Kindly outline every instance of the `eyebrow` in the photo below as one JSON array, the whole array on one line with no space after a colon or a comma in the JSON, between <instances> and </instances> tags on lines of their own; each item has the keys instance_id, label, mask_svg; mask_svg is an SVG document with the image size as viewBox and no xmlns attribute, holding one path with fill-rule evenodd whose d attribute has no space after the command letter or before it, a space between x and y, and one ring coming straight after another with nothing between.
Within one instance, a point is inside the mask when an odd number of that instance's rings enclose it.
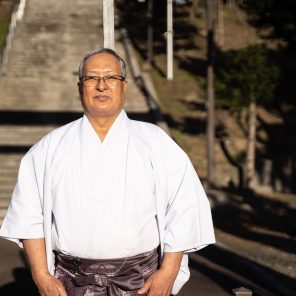
<instances>
[{"instance_id":1,"label":"eyebrow","mask_svg":"<svg viewBox=\"0 0 296 296\"><path fill-rule=\"evenodd\" d=\"M116 72L116 71L112 69L113 70L89 70L84 72L89 73L94 73L95 74L103 72L108 73Z\"/></svg>"}]
</instances>

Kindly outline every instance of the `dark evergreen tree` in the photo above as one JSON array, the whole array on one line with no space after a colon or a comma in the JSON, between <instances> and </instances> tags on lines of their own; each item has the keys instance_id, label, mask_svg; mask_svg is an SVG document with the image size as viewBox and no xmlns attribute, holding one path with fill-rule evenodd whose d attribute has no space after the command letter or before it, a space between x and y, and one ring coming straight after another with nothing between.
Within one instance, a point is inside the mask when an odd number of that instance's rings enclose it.
<instances>
[{"instance_id":1,"label":"dark evergreen tree","mask_svg":"<svg viewBox=\"0 0 296 296\"><path fill-rule=\"evenodd\" d=\"M231 51L224 54L219 58L220 62L217 71L216 81L217 103L219 105L227 107L234 111L239 112L243 109L248 108L248 142L246 154L245 173L245 185L250 188L255 172L255 158L256 136L256 110L257 104L270 101L274 98L274 94L277 84L277 80L279 73L278 68L268 63L267 48L262 45L253 45L244 49L235 51Z\"/></svg>"}]
</instances>

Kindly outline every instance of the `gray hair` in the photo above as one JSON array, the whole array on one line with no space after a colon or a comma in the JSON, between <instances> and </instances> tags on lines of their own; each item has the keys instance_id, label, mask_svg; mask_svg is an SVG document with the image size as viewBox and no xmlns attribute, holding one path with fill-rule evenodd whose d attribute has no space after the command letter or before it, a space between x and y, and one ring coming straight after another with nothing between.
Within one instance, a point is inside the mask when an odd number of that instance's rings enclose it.
<instances>
[{"instance_id":1,"label":"gray hair","mask_svg":"<svg viewBox=\"0 0 296 296\"><path fill-rule=\"evenodd\" d=\"M107 48L98 48L89 52L85 55L82 58L80 62L78 73L79 75L79 81L83 76L83 70L85 62L88 58L96 54L102 53L106 53L110 54L115 57L118 61L120 65L121 71L121 75L126 78L126 65L124 61L114 50Z\"/></svg>"}]
</instances>

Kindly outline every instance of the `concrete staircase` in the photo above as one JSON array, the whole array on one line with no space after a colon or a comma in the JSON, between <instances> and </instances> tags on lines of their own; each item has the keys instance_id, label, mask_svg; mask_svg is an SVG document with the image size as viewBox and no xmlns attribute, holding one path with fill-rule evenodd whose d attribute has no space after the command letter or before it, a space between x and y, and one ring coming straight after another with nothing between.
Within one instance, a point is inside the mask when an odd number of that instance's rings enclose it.
<instances>
[{"instance_id":1,"label":"concrete staircase","mask_svg":"<svg viewBox=\"0 0 296 296\"><path fill-rule=\"evenodd\" d=\"M102 0L74 0L70 1L62 0L41 1L37 0L27 0L23 19L17 25L7 68L6 74L0 77L0 226L7 209L16 180L20 160L26 151L43 136L54 128L79 117L82 111L77 90L77 69L81 56L91 49L103 46L102 37ZM131 79L126 104L127 111L133 113L148 113L149 109L143 96ZM117 31L117 39L116 48L121 55L126 56Z\"/></svg>"}]
</instances>

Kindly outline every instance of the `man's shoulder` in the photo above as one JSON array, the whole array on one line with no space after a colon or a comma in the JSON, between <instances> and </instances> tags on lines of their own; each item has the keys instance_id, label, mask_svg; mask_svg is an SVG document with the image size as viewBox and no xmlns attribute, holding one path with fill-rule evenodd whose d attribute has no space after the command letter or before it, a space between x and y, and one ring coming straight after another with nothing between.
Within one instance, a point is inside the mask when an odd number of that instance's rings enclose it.
<instances>
[{"instance_id":1,"label":"man's shoulder","mask_svg":"<svg viewBox=\"0 0 296 296\"><path fill-rule=\"evenodd\" d=\"M82 119L82 117L79 118L71 122L57 128L56 128L50 132L46 135L44 136L47 137L58 138L62 137L67 133L73 131L71 130L75 131L76 129L76 127L78 127Z\"/></svg>"},{"instance_id":2,"label":"man's shoulder","mask_svg":"<svg viewBox=\"0 0 296 296\"><path fill-rule=\"evenodd\" d=\"M152 147L161 146L165 149L182 150L172 138L160 127L154 124L145 122L132 120L133 126L133 134L138 138L140 138L146 140L146 142L150 143Z\"/></svg>"},{"instance_id":3,"label":"man's shoulder","mask_svg":"<svg viewBox=\"0 0 296 296\"><path fill-rule=\"evenodd\" d=\"M162 129L158 126L152 123L135 120L131 120L134 132L138 135L141 136L145 137L145 136L149 138L153 137L159 137L162 131Z\"/></svg>"},{"instance_id":4,"label":"man's shoulder","mask_svg":"<svg viewBox=\"0 0 296 296\"><path fill-rule=\"evenodd\" d=\"M44 136L34 145L31 148L28 152L28 154L33 154L41 150L47 150L49 146L55 146L59 144L63 138L64 140L67 135L72 135L76 132L80 122L81 122L82 117L78 119L59 127L51 131Z\"/></svg>"},{"instance_id":5,"label":"man's shoulder","mask_svg":"<svg viewBox=\"0 0 296 296\"><path fill-rule=\"evenodd\" d=\"M145 147L151 149L157 157L157 159L165 162L169 172L174 172L178 171L181 167L185 167L189 159L187 155L181 147L162 129L158 126L150 123L137 121L133 121L134 129L133 133L135 137L145 143Z\"/></svg>"}]
</instances>

